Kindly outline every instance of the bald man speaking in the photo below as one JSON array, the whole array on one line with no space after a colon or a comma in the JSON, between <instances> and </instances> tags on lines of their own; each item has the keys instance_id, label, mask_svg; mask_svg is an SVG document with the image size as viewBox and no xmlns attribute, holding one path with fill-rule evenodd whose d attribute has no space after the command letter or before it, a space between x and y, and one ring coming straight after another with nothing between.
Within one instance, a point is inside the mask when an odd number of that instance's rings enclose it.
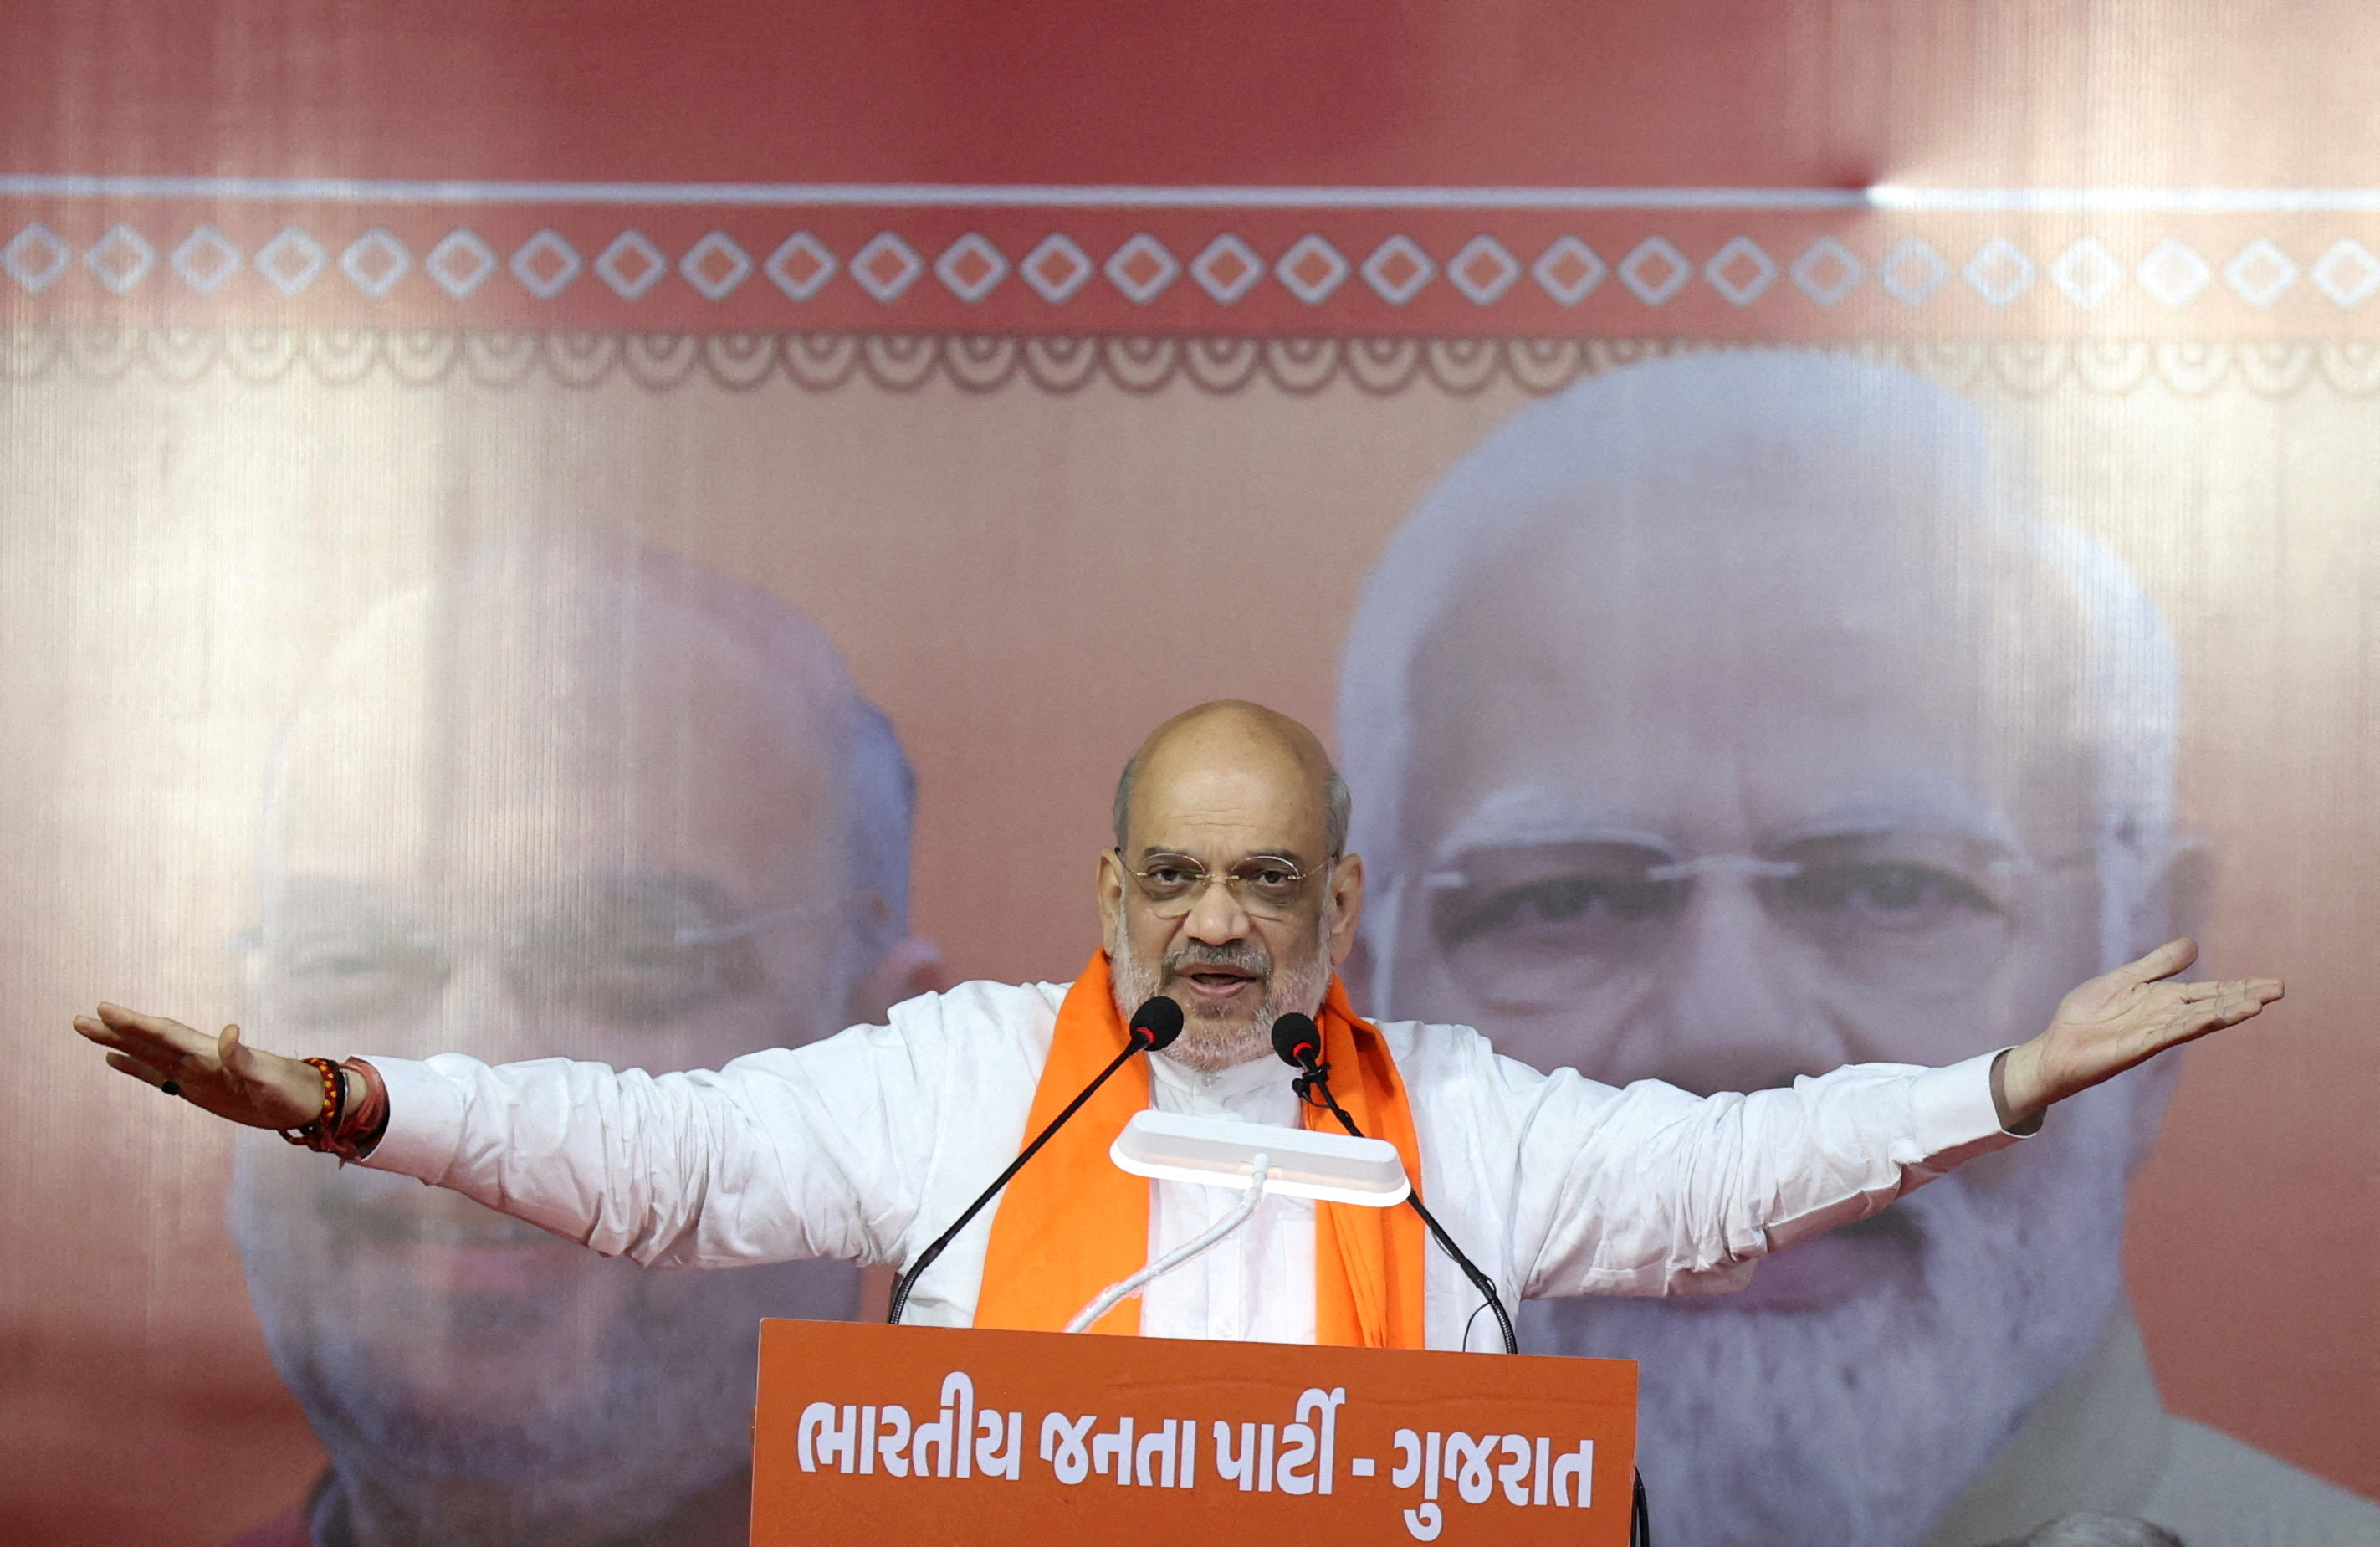
<instances>
[{"instance_id":1,"label":"bald man speaking","mask_svg":"<svg viewBox=\"0 0 2380 1547\"><path fill-rule=\"evenodd\" d=\"M1362 1021L1333 973L1353 946L1365 883L1362 859L1345 852L1347 792L1311 731L1255 704L1215 702L1160 725L1127 765L1117 790L1115 844L1097 863L1104 944L1073 985L971 983L895 1005L885 1024L740 1057L716 1072L650 1074L560 1060L492 1066L464 1055L295 1059L110 1005L75 1023L118 1070L199 1107L368 1165L454 1189L602 1253L652 1265L712 1266L825 1257L907 1268L1087 1080L1128 1048L1127 1021L1151 997L1178 1002L1186 1028L1160 1055L1135 1060L918 1279L909 1321L1057 1331L1107 1284L1204 1230L1229 1199L1195 1185L1126 1179L1104 1160L1109 1142L1141 1107L1287 1127L1333 1123L1300 1101L1270 1046L1273 1021L1291 1012L1316 1017L1337 1095L1370 1134L1395 1142L1431 1212L1507 1298L1737 1287L1769 1253L1876 1211L1969 1158L2022 1141L2057 1102L2279 999L2279 981L2179 982L2195 950L2180 940L2074 989L2033 1040L1945 1068L1860 1065L1755 1093L1696 1096L1653 1080L1617 1089L1502 1059L1469 1027ZM1227 1243L1108 1314L1094 1331L1168 1336L1455 1349L1488 1342L1468 1333L1482 1297L1449 1258L1429 1251L1408 1213L1272 1196Z\"/></svg>"}]
</instances>

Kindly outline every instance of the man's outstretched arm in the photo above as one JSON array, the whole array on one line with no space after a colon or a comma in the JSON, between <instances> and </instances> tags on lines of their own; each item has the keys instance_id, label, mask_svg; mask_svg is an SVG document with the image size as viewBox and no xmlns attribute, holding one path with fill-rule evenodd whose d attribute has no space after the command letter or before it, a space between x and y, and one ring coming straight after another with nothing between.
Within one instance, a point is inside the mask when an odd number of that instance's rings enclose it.
<instances>
[{"instance_id":1,"label":"man's outstretched arm","mask_svg":"<svg viewBox=\"0 0 2380 1547\"><path fill-rule=\"evenodd\" d=\"M2019 1046L1937 1070L1893 1065L1852 1065L1772 1090L1700 1096L1649 1079L1619 1090L1581 1079L1572 1070L1513 1087L1530 1114L1521 1172L1559 1185L1523 1190L1545 1205L1524 1221L1520 1235L1542 1239L1524 1292L1533 1296L1670 1293L1740 1285L1761 1256L1867 1215L1975 1156L2008 1146L2038 1127L2047 1107L2181 1043L2252 1017L2283 993L2273 979L2188 983L2168 981L2195 959L2193 943L2180 939L2073 990L2040 1035Z\"/></svg>"},{"instance_id":2,"label":"man's outstretched arm","mask_svg":"<svg viewBox=\"0 0 2380 1547\"><path fill-rule=\"evenodd\" d=\"M892 1249L883 1228L899 1229L916 1206L913 1160L933 1152L929 1127L941 1104L904 1037L884 1028L858 1028L799 1049L762 1049L719 1070L652 1075L555 1058L494 1067L456 1053L417 1061L366 1055L386 1090L386 1131L362 1163L442 1186L602 1252L645 1262L703 1265L828 1256L873 1261ZM74 1023L80 1035L107 1048L110 1066L232 1121L263 1128L301 1129L323 1115L325 1086L317 1066L247 1045L232 1027L212 1037L171 1020L109 1005ZM353 1159L362 1143L334 1149Z\"/></svg>"},{"instance_id":3,"label":"man's outstretched arm","mask_svg":"<svg viewBox=\"0 0 2380 1547\"><path fill-rule=\"evenodd\" d=\"M1994 1068L1994 1094L2004 1128L2024 1133L2038 1126L2050 1105L2112 1078L2168 1049L2252 1018L2285 994L2282 981L2265 978L2192 982L2171 981L2192 964L2198 954L2194 941L2181 937L2080 986L2065 997L2046 1030L2007 1052Z\"/></svg>"}]
</instances>

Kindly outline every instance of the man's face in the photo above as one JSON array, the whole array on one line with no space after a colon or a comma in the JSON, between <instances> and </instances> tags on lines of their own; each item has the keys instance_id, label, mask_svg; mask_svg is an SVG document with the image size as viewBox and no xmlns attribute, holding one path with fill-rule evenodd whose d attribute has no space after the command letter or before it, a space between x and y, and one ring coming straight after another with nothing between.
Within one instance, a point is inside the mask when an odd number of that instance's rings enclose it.
<instances>
[{"instance_id":1,"label":"man's face","mask_svg":"<svg viewBox=\"0 0 2380 1547\"><path fill-rule=\"evenodd\" d=\"M1271 1022L1284 1013L1314 1014L1327 991L1330 968L1350 947L1361 881L1360 861L1333 859L1327 847L1327 814L1314 775L1279 748L1222 727L1191 730L1146 756L1131 798L1125 850L1101 857L1100 891L1119 1009L1125 1015L1151 994L1166 993L1184 1005L1187 1025L1172 1055L1196 1067L1220 1068L1269 1054Z\"/></svg>"},{"instance_id":2,"label":"man's face","mask_svg":"<svg viewBox=\"0 0 2380 1547\"><path fill-rule=\"evenodd\" d=\"M2068 989L2101 967L2090 773L2063 674L2075 641L2056 603L2022 594L2041 579L2020 556L1897 540L1884 517L1843 510L1685 511L1623 540L1537 539L1489 571L1422 652L1390 976L1390 1013L1478 1025L1508 1055L1616 1084L1658 1078L1700 1092L1770 1088L1856 1061L1945 1065L2030 1037ZM2046 1382L2088 1346L2111 1297L2124 1146L2123 1096L2119 1092L2056 1115L2043 1139L1975 1164L1873 1220L1777 1255L1742 1294L1645 1305L1550 1304L1533 1312L1538 1346L1645 1359L1649 1472L1666 1468L1663 1443L1739 1455L1670 1489L1686 1540L1724 1539L1729 1521L1767 1541L1892 1542L1913 1537ZM1889 1461L1872 1496L1859 1455ZM1860 1395L1828 1427L1847 1379Z\"/></svg>"},{"instance_id":3,"label":"man's face","mask_svg":"<svg viewBox=\"0 0 2380 1547\"><path fill-rule=\"evenodd\" d=\"M750 671L699 627L663 628L626 647L589 639L501 645L423 609L376 618L342 651L292 735L271 836L264 918L250 976L251 1031L260 1044L328 1054L467 1053L492 1063L558 1055L657 1072L716 1066L757 1048L811 1040L841 1025L844 928L839 793L830 745L765 706ZM235 1209L244 1256L275 1354L339 1459L520 1488L523 1515L583 1506L657 1515L736 1463L755 1322L761 1314L849 1315L856 1280L841 1263L706 1273L650 1272L592 1254L446 1192L287 1151L268 1139L243 1155Z\"/></svg>"}]
</instances>

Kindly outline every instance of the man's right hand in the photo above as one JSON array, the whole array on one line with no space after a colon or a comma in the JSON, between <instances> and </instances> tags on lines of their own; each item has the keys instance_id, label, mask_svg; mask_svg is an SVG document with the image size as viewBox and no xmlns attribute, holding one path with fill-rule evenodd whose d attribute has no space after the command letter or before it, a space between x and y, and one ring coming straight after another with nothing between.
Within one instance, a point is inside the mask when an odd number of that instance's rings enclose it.
<instances>
[{"instance_id":1,"label":"man's right hand","mask_svg":"<svg viewBox=\"0 0 2380 1547\"><path fill-rule=\"evenodd\" d=\"M152 1087L164 1089L215 1115L251 1127L288 1130L314 1122L322 1110L322 1075L306 1063L243 1044L236 1024L211 1037L176 1021L103 1003L94 1016L76 1017L73 1026L81 1036L106 1048L109 1066Z\"/></svg>"}]
</instances>

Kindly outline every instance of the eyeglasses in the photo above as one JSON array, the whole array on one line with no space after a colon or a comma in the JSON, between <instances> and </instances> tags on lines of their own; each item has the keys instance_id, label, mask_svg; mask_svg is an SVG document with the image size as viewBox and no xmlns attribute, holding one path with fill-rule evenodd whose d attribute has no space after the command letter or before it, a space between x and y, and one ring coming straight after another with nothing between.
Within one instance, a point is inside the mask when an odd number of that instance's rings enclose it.
<instances>
[{"instance_id":1,"label":"eyeglasses","mask_svg":"<svg viewBox=\"0 0 2380 1547\"><path fill-rule=\"evenodd\" d=\"M1428 928L1453 976L1483 1002L1509 1008L1545 1008L1598 992L1658 963L1699 894L1716 881L1749 886L1770 922L1810 947L1834 972L1861 984L1947 993L1973 987L1998 967L2017 922L2045 873L2090 861L2089 850L2042 862L1990 842L1963 836L1882 832L1815 836L1782 844L1766 854L1684 857L1663 842L1632 834L1553 845L1478 849L1424 877Z\"/></svg>"},{"instance_id":2,"label":"eyeglasses","mask_svg":"<svg viewBox=\"0 0 2380 1547\"><path fill-rule=\"evenodd\" d=\"M616 877L520 929L492 932L435 931L383 901L334 888L316 896L300 890L282 910L287 920L240 941L282 1011L309 1026L327 1029L416 1021L432 1008L465 954L477 948L497 955L508 991L526 1006L577 1021L634 1029L657 1029L724 998L759 989L766 975L756 942L763 935L837 912L836 905L772 910L739 919L731 917L717 888L698 877Z\"/></svg>"},{"instance_id":3,"label":"eyeglasses","mask_svg":"<svg viewBox=\"0 0 2380 1547\"><path fill-rule=\"evenodd\" d=\"M1134 879L1150 911L1160 920L1176 920L1189 915L1208 885L1220 881L1239 907L1254 917L1275 920L1293 914L1306 898L1317 874L1305 871L1295 861L1280 856L1259 855L1243 859L1217 875L1193 856L1161 852L1145 857L1139 868L1135 868L1117 852L1118 860Z\"/></svg>"}]
</instances>

